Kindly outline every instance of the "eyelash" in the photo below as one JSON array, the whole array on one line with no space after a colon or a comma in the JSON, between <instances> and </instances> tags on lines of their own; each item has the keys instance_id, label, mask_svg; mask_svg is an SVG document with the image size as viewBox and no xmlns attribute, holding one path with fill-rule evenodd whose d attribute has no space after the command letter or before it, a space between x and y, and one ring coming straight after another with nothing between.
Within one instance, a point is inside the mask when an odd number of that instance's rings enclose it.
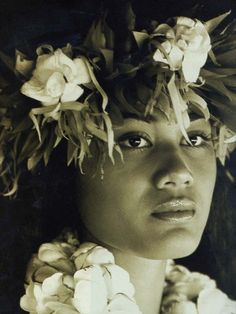
<instances>
[{"instance_id":1,"label":"eyelash","mask_svg":"<svg viewBox=\"0 0 236 314\"><path fill-rule=\"evenodd\" d=\"M186 142L185 146L193 147L194 148L201 147L207 144L212 141L212 137L211 133L209 134L207 134L203 132L194 132L189 134L188 135L190 140L192 139L190 138L196 137L194 138L199 137L203 140L202 141L201 144L194 146L196 145L192 145L192 146L189 144L187 142L184 138L185 143Z\"/></svg>"},{"instance_id":2,"label":"eyelash","mask_svg":"<svg viewBox=\"0 0 236 314\"><path fill-rule=\"evenodd\" d=\"M135 132L134 133L130 133L122 135L118 140L118 143L123 149L139 151L143 151L145 149L152 147L153 145L150 139L145 133ZM202 140L201 144L194 146L196 145L192 145L192 147L185 139L181 140L181 144L185 146L189 146L191 148L196 148L201 147L207 144L212 141L212 137L211 134L207 134L203 132L197 132L190 134L189 133L189 138L191 141L191 138L195 137L200 137L203 139ZM130 144L125 144L125 141L128 141L135 138L146 140L147 144L141 147L137 147L127 146ZM186 144L184 144L182 143L184 140Z\"/></svg>"},{"instance_id":3,"label":"eyelash","mask_svg":"<svg viewBox=\"0 0 236 314\"><path fill-rule=\"evenodd\" d=\"M124 149L130 149L137 150L141 151L152 146L154 146L153 145L150 139L145 133L137 132L132 132L134 133L130 133L122 135L118 140L118 144ZM145 146L139 147L135 147L129 146L124 144L125 141L128 141L135 138L138 138L142 140L142 139L146 141L147 144Z\"/></svg>"}]
</instances>

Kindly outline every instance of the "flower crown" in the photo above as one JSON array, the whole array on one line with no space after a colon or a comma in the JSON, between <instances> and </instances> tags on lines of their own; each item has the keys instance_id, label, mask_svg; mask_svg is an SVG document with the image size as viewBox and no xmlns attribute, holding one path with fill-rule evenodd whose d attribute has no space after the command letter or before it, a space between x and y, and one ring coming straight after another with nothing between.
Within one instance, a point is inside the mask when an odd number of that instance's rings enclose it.
<instances>
[{"instance_id":1,"label":"flower crown","mask_svg":"<svg viewBox=\"0 0 236 314\"><path fill-rule=\"evenodd\" d=\"M205 23L185 17L178 17L165 24L151 23L148 30L136 31L131 26L127 27L128 48L119 54L120 46L115 32L107 25L105 15L93 23L83 43L77 46L69 45L55 49L50 45L40 45L36 51L36 57L33 61L17 49L15 61L0 51L0 59L11 71L10 79L6 82L6 76L0 77L0 119L0 169L4 196L9 196L17 193L19 176L25 170L33 171L42 159L46 166L53 151L62 141L67 142L67 165L73 162L81 168L85 156L90 156L90 143L95 140L101 152L100 164L102 169L102 161L107 154L114 163L113 155L114 149L122 156L122 152L118 144L114 142L112 120L122 119L122 112L130 112L147 116L156 108L162 111L169 120L171 114L178 124L185 138L189 141L186 130L190 123L189 112L193 111L213 121L213 137L217 156L223 164L232 144L236 139L232 118L234 111L232 103L235 98L236 74L235 61L236 45L234 40L236 27L234 21L221 31L218 26L230 13L226 13ZM131 83L132 89L127 88Z\"/></svg>"}]
</instances>

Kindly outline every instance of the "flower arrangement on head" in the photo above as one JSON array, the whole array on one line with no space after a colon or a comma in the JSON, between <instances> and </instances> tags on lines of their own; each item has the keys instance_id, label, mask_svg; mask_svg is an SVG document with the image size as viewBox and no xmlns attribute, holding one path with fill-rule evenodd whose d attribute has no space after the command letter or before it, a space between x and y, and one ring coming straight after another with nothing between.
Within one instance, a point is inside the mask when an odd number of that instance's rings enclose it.
<instances>
[{"instance_id":1,"label":"flower arrangement on head","mask_svg":"<svg viewBox=\"0 0 236 314\"><path fill-rule=\"evenodd\" d=\"M212 121L214 143L217 156L223 164L231 145L236 139L234 134L236 130L232 121L235 81L235 64L234 59L236 47L232 39L235 35L235 21L220 31L219 26L229 13L224 14L204 23L198 20L185 17L178 17L165 24L151 23L148 30L135 31L134 13L129 9L131 15L127 28L128 48L120 54L118 40L115 32L108 26L105 15L93 23L84 41L77 46L69 45L55 49L50 45L40 45L36 51L36 57L33 61L17 50L15 62L3 53L0 53L1 60L12 70L14 81L1 78L0 108L0 165L3 193L8 196L16 194L19 177L24 170L34 170L41 160L47 165L53 150L63 142L67 141L67 165L73 162L81 168L85 157L90 155L90 143L95 140L100 152L99 164L102 171L102 164L107 154L114 163L113 152L117 151L122 159L122 152L118 144L114 141L112 125L113 121L122 119L122 112L126 111L141 115L149 116L156 107L163 112L167 118L174 117L184 136L188 141L187 129L190 123L189 112L193 111Z\"/></svg>"}]
</instances>

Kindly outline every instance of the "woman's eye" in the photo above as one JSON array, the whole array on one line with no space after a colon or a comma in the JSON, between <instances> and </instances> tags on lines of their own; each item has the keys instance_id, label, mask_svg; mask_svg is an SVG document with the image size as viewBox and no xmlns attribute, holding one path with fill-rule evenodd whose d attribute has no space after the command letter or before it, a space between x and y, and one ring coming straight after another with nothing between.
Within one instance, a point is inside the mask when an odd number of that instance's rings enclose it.
<instances>
[{"instance_id":1,"label":"woman's eye","mask_svg":"<svg viewBox=\"0 0 236 314\"><path fill-rule=\"evenodd\" d=\"M207 141L210 141L211 139L211 135L208 136L204 134L199 134L195 135L189 135L189 139L193 147L194 146L200 146ZM185 138L183 141L184 146L185 145L189 145L189 144L186 140Z\"/></svg>"},{"instance_id":2,"label":"woman's eye","mask_svg":"<svg viewBox=\"0 0 236 314\"><path fill-rule=\"evenodd\" d=\"M126 148L137 148L137 149L141 148L150 147L151 145L151 144L150 140L147 139L140 135L127 135L121 137L123 138L119 139L119 145Z\"/></svg>"}]
</instances>

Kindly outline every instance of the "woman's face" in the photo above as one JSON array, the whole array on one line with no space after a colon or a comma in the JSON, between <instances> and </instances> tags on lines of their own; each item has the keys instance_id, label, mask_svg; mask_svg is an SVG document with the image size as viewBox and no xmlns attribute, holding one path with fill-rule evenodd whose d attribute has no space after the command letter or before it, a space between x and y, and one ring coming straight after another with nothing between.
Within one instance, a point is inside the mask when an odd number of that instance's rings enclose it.
<instances>
[{"instance_id":1,"label":"woman's face","mask_svg":"<svg viewBox=\"0 0 236 314\"><path fill-rule=\"evenodd\" d=\"M120 144L123 152L124 163L117 154L115 165L107 158L104 167L104 177L102 181L99 175L93 176L97 163L96 152L93 158L87 160L85 167L85 175L79 175L78 182L78 205L82 221L93 239L108 247L113 247L141 257L156 259L178 258L191 254L199 244L208 217L216 176L216 161L211 136L211 125L202 118L197 117L193 118L187 132L192 143L192 147L184 138L178 125L173 121L168 121L160 112L156 112L148 121L132 118L126 118L123 125L114 128L116 142Z\"/></svg>"}]
</instances>

